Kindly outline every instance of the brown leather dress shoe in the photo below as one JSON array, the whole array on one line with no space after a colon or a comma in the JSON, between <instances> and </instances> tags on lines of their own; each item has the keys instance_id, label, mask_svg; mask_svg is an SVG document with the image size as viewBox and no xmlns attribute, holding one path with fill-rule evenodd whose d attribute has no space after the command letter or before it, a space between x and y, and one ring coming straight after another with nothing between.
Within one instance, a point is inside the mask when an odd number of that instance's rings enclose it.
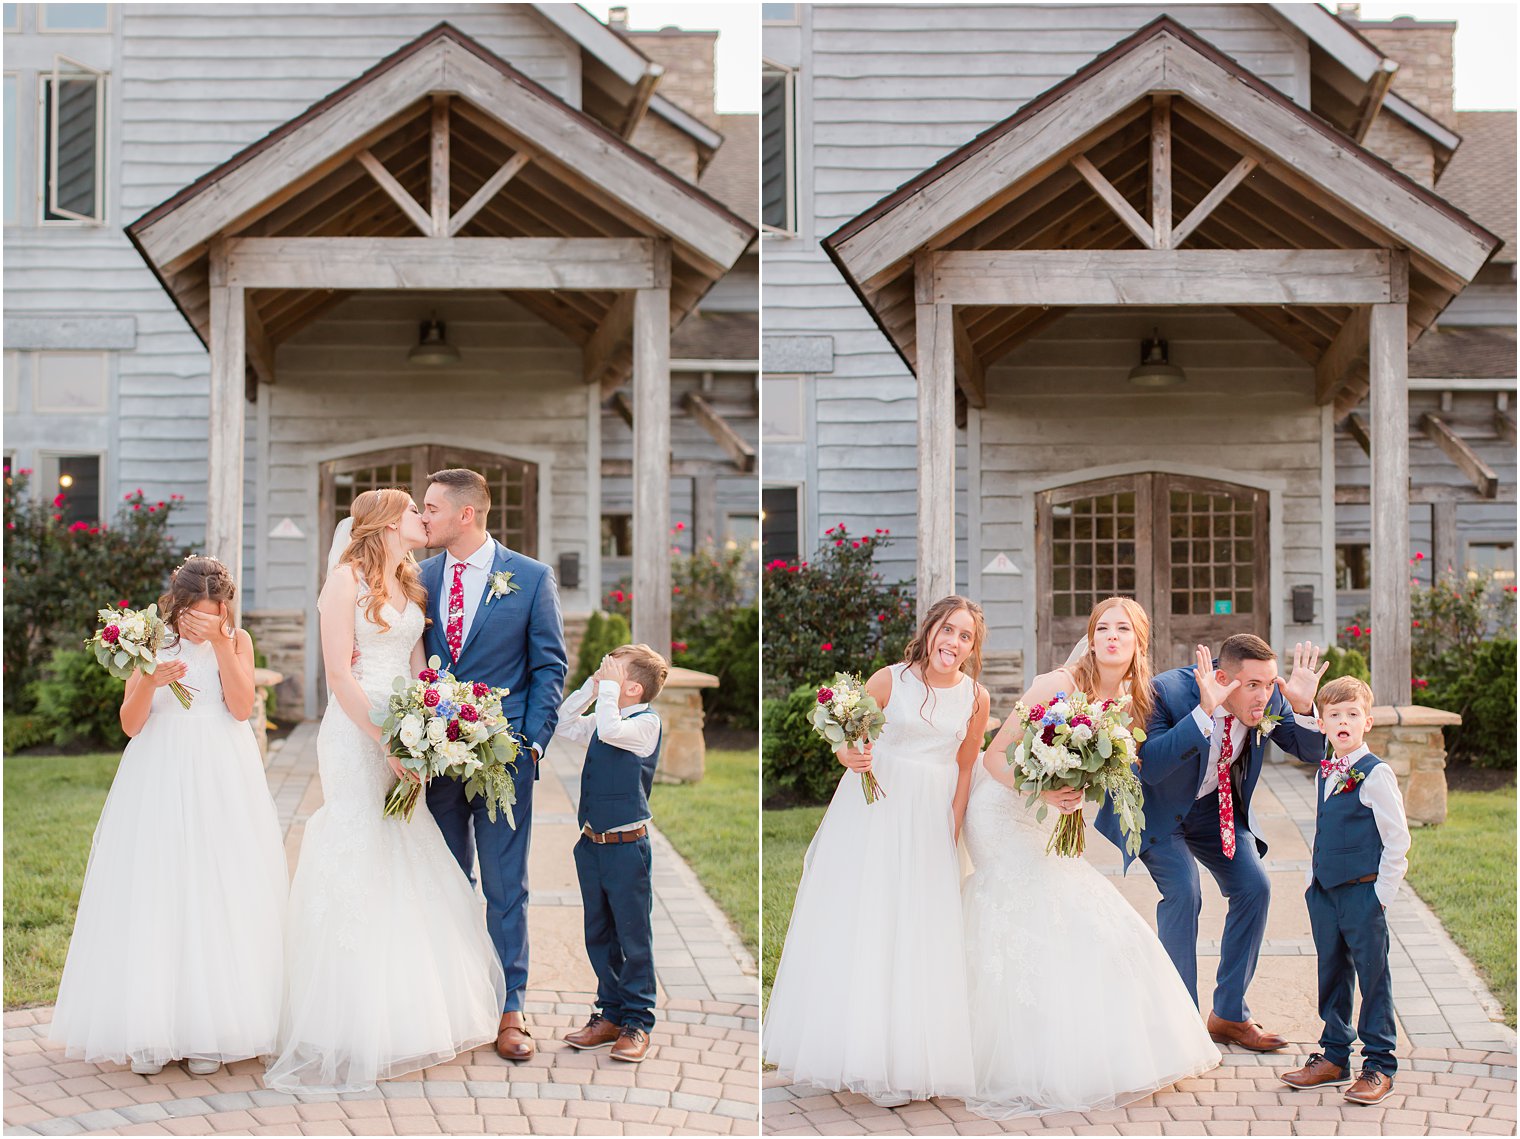
<instances>
[{"instance_id":1,"label":"brown leather dress shoe","mask_svg":"<svg viewBox=\"0 0 1520 1139\"><path fill-rule=\"evenodd\" d=\"M1291 1087L1302 1090L1326 1086L1336 1086L1349 1084L1352 1080L1349 1068L1337 1066L1320 1053L1315 1053L1310 1055L1304 1066L1298 1069L1282 1073L1280 1077L1281 1081Z\"/></svg>"},{"instance_id":2,"label":"brown leather dress shoe","mask_svg":"<svg viewBox=\"0 0 1520 1139\"><path fill-rule=\"evenodd\" d=\"M1223 1020L1211 1011L1207 1021L1207 1030L1215 1043L1233 1043L1257 1052L1277 1051L1287 1046L1287 1041L1277 1034L1268 1032L1255 1022L1231 1022Z\"/></svg>"},{"instance_id":3,"label":"brown leather dress shoe","mask_svg":"<svg viewBox=\"0 0 1520 1139\"><path fill-rule=\"evenodd\" d=\"M1393 1091L1393 1082L1390 1077L1380 1072L1364 1067L1355 1083L1345 1092L1344 1097L1348 1102L1366 1105L1378 1104Z\"/></svg>"},{"instance_id":4,"label":"brown leather dress shoe","mask_svg":"<svg viewBox=\"0 0 1520 1139\"><path fill-rule=\"evenodd\" d=\"M496 1052L502 1059L514 1062L521 1062L529 1060L534 1056L536 1048L531 1035L526 1029L521 1012L507 1012L502 1015L495 1045Z\"/></svg>"},{"instance_id":5,"label":"brown leather dress shoe","mask_svg":"<svg viewBox=\"0 0 1520 1139\"><path fill-rule=\"evenodd\" d=\"M610 1055L614 1059L634 1063L642 1062L647 1056L650 1046L649 1035L643 1030L633 1026L626 1026L621 1029L617 1040L612 1047Z\"/></svg>"},{"instance_id":6,"label":"brown leather dress shoe","mask_svg":"<svg viewBox=\"0 0 1520 1139\"><path fill-rule=\"evenodd\" d=\"M573 1047L583 1050L597 1049L614 1043L620 1036L620 1027L598 1013L593 1013L582 1028L566 1034L563 1039Z\"/></svg>"}]
</instances>

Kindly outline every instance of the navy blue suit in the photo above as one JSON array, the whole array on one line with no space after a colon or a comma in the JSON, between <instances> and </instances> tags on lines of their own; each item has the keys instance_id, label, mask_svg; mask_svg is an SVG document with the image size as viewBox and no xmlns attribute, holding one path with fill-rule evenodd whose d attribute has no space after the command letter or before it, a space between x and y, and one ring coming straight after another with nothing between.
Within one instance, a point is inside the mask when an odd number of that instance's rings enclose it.
<instances>
[{"instance_id":1,"label":"navy blue suit","mask_svg":"<svg viewBox=\"0 0 1520 1139\"><path fill-rule=\"evenodd\" d=\"M597 844L583 834L573 850L582 897L586 951L598 980L597 1004L605 1018L622 1027L636 1027L648 1032L653 1029L656 989L652 929L652 861L648 833L631 843ZM595 734L587 746L578 807L578 823L600 833L650 817L648 800L663 738L647 758L604 742ZM646 707L628 718L656 715Z\"/></svg>"},{"instance_id":2,"label":"navy blue suit","mask_svg":"<svg viewBox=\"0 0 1520 1139\"><path fill-rule=\"evenodd\" d=\"M1384 846L1373 812L1361 803L1359 792L1339 789L1326 798L1323 772L1315 779L1316 829L1312 861L1313 877L1305 895L1318 959L1319 1012L1324 1025L1320 1048L1328 1061L1346 1069L1355 1035L1362 1039L1364 1066L1392 1078L1397 1068L1394 1053L1396 1030L1389 965L1389 937L1385 911L1375 892L1375 881L1362 881L1377 874ZM1383 761L1368 753L1351 766L1366 776ZM1362 1000L1354 1037L1350 1022L1354 988L1360 983Z\"/></svg>"},{"instance_id":3,"label":"navy blue suit","mask_svg":"<svg viewBox=\"0 0 1520 1139\"><path fill-rule=\"evenodd\" d=\"M1209 769L1210 745L1191 714L1199 705L1199 692L1192 668L1178 668L1156 676L1152 685L1153 706L1136 770L1143 788L1145 821L1139 856L1162 894L1157 910L1158 936L1197 1004L1197 931L1202 902L1197 864L1201 862L1213 876L1228 903L1212 1009L1223 1020L1237 1022L1250 1020L1245 994L1254 973L1266 927L1271 885L1262 863L1268 846L1250 827L1250 803L1261 773L1263 745L1258 731L1252 728L1231 767L1235 806L1236 853L1231 860L1221 850L1218 792L1197 797ZM1303 762L1318 763L1325 751L1324 735L1298 726L1281 692L1273 692L1267 711L1283 716L1270 737L1276 745ZM1123 850L1124 840L1112 807L1106 800L1096 820L1096 828ZM1125 852L1126 871L1134 858Z\"/></svg>"},{"instance_id":4,"label":"navy blue suit","mask_svg":"<svg viewBox=\"0 0 1520 1139\"><path fill-rule=\"evenodd\" d=\"M526 909L533 784L539 773L529 745L537 744L540 756L545 752L555 728L567 664L557 586L548 566L497 543L491 572L510 571L519 590L490 599L489 582L455 661L445 637L447 594L442 582L447 555L441 553L423 562L420 568L432 622L423 636L426 655L437 656L456 678L511 689L502 709L523 744L516 768L515 831L500 814L494 824L489 820L484 799L467 800L460 781L435 778L428 787L427 803L453 855L473 882L474 855L469 838L473 827L487 909L487 925L505 973L507 994L503 1011L521 1011L527 981L529 953Z\"/></svg>"}]
</instances>

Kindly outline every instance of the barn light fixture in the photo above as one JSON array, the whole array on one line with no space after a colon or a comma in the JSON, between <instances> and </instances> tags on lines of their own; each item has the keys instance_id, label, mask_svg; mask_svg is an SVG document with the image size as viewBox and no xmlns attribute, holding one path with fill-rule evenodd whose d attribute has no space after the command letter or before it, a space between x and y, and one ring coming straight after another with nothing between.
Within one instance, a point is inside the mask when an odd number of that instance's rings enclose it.
<instances>
[{"instance_id":1,"label":"barn light fixture","mask_svg":"<svg viewBox=\"0 0 1520 1139\"><path fill-rule=\"evenodd\" d=\"M458 363L462 357L459 350L445 340L445 325L438 320L435 313L432 317L421 324L419 343L408 352L408 359L410 363L428 366L448 366Z\"/></svg>"},{"instance_id":2,"label":"barn light fixture","mask_svg":"<svg viewBox=\"0 0 1520 1139\"><path fill-rule=\"evenodd\" d=\"M1129 372L1128 379L1131 384L1143 388L1162 388L1180 385L1186 381L1186 375L1181 368L1169 363L1167 342L1159 337L1159 329L1154 329L1152 338L1142 341L1141 351L1142 361Z\"/></svg>"}]
</instances>

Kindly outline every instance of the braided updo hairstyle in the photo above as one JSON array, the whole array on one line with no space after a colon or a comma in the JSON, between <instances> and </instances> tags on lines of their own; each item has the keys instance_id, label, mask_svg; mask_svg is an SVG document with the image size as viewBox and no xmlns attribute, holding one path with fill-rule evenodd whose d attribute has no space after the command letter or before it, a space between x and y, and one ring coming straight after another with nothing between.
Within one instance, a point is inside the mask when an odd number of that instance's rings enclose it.
<instances>
[{"instance_id":1,"label":"braided updo hairstyle","mask_svg":"<svg viewBox=\"0 0 1520 1139\"><path fill-rule=\"evenodd\" d=\"M236 586L227 567L216 558L208 556L192 556L173 572L167 591L157 601L160 615L173 634L174 644L179 640L178 620L181 614L198 602L208 600L230 605L236 594ZM223 630L229 637L234 631L229 624L224 624Z\"/></svg>"}]
</instances>

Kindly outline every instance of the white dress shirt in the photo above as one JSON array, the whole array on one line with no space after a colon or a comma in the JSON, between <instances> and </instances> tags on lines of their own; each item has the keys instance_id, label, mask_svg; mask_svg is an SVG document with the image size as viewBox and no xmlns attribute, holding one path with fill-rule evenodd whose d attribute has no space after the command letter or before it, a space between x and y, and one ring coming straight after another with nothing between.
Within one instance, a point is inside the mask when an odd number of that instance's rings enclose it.
<instances>
[{"instance_id":1,"label":"white dress shirt","mask_svg":"<svg viewBox=\"0 0 1520 1139\"><path fill-rule=\"evenodd\" d=\"M1384 762L1376 765L1357 788L1358 800L1372 812L1383 846L1374 889L1380 903L1385 907L1392 904L1398 894L1399 886L1407 871L1407 853L1411 845L1411 837L1397 779L1390 765ZM1323 779L1322 802L1346 782L1344 775ZM1338 762L1354 764L1370 752L1364 743L1345 757L1336 756ZM1313 879L1311 868L1306 885Z\"/></svg>"},{"instance_id":2,"label":"white dress shirt","mask_svg":"<svg viewBox=\"0 0 1520 1139\"><path fill-rule=\"evenodd\" d=\"M561 703L555 735L585 744L595 735L604 742L644 759L654 753L660 739L661 723L658 714L634 717L636 713L649 709L649 703L638 703L619 709L620 685L610 680L596 681L593 676ZM611 829L607 832L634 830L651 822L650 817ZM594 715L582 715L593 701L595 705Z\"/></svg>"},{"instance_id":3,"label":"white dress shirt","mask_svg":"<svg viewBox=\"0 0 1520 1139\"><path fill-rule=\"evenodd\" d=\"M488 577L495 558L495 545L489 534L478 549L462 561L467 567L462 576L463 603L464 607L461 643L467 639L485 590ZM449 610L449 597L453 583L455 566L462 562L451 553L447 553L439 603L439 620L446 630Z\"/></svg>"},{"instance_id":4,"label":"white dress shirt","mask_svg":"<svg viewBox=\"0 0 1520 1139\"><path fill-rule=\"evenodd\" d=\"M1200 799L1218 790L1218 762L1223 736L1222 725L1226 715L1231 715L1222 703L1215 710L1212 717L1202 711L1201 706L1195 707L1192 714L1194 721L1209 742L1209 759L1202 783L1196 797ZM1249 744L1249 733L1259 729L1247 727L1239 717L1235 716L1232 723L1231 737L1232 745L1232 763L1243 754L1243 749ZM1294 719L1297 725L1311 731L1319 732L1318 720L1313 716L1304 716L1294 712Z\"/></svg>"}]
</instances>

